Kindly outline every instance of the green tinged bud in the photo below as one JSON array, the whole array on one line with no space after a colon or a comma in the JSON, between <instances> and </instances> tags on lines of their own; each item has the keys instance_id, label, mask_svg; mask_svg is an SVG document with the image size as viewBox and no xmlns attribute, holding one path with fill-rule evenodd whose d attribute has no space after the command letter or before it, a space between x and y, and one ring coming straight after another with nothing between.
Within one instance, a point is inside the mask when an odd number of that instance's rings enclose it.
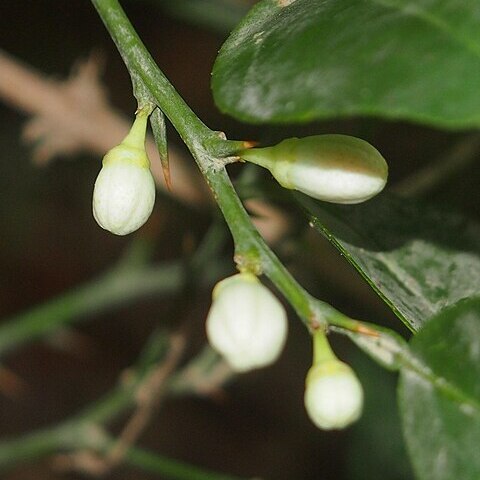
<instances>
[{"instance_id":1,"label":"green tinged bud","mask_svg":"<svg viewBox=\"0 0 480 480\"><path fill-rule=\"evenodd\" d=\"M336 203L347 204L359 203L369 199L379 193L385 186L388 175L388 166L381 154L371 145L365 141L351 136L333 134L287 139L272 147L250 149L241 151L238 155L243 159L268 169L280 184L285 188L297 190L319 200Z\"/></svg>"},{"instance_id":2,"label":"green tinged bud","mask_svg":"<svg viewBox=\"0 0 480 480\"><path fill-rule=\"evenodd\" d=\"M348 426L359 418L362 412L363 404L363 389L357 377L351 367L338 359L333 352L323 331L316 331L313 336L314 356L313 364L307 375L304 399L305 407L310 418L317 427L325 430L342 429Z\"/></svg>"},{"instance_id":3,"label":"green tinged bud","mask_svg":"<svg viewBox=\"0 0 480 480\"><path fill-rule=\"evenodd\" d=\"M104 156L101 170L96 180L93 195L93 214L98 224L103 228L117 235L126 235L140 228L148 219L152 211L155 198L155 183L150 170L150 163L145 150L145 141L148 112L140 110L129 133L119 145L113 148Z\"/></svg>"}]
</instances>

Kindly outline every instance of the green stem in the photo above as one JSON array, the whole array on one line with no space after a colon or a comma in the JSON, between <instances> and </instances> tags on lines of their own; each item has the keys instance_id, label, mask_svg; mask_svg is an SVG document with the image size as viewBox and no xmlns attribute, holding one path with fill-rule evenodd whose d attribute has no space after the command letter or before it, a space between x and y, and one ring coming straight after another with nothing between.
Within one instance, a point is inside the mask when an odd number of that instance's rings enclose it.
<instances>
[{"instance_id":1,"label":"green stem","mask_svg":"<svg viewBox=\"0 0 480 480\"><path fill-rule=\"evenodd\" d=\"M0 442L0 471L6 471L19 463L24 464L52 454L54 452L58 452L66 444L62 429L56 428L54 429L44 430L25 435L10 441Z\"/></svg>"},{"instance_id":2,"label":"green stem","mask_svg":"<svg viewBox=\"0 0 480 480\"><path fill-rule=\"evenodd\" d=\"M150 362L147 366L142 360L132 374L132 381L127 385L120 384L104 397L74 416L56 426L43 429L20 437L16 439L0 442L0 471L5 471L19 462L33 461L40 458L65 451L73 451L77 449L98 447L97 436L92 434L94 425L104 424L113 419L119 414L135 404L135 394L138 387L144 380L156 365L151 355L144 351L140 359L149 358ZM166 350L158 351L158 344L162 342L166 345L165 334L158 334L153 342L149 342L147 349L156 352L155 361L161 361Z\"/></svg>"},{"instance_id":3,"label":"green stem","mask_svg":"<svg viewBox=\"0 0 480 480\"><path fill-rule=\"evenodd\" d=\"M155 63L136 33L117 0L91 0L97 10L121 54L129 71L140 77L153 98L175 127L190 150L206 180L225 218L234 238L236 253L236 259L240 269L246 269L259 273L265 273L288 300L299 315L309 327L315 328L342 314L327 304L311 297L296 281L266 244L252 223L233 187L225 169L225 163L214 156L220 151L226 154L229 145L237 145L244 142L230 142L223 139L215 132L207 128L186 104ZM224 149L221 145L228 145Z\"/></svg>"},{"instance_id":4,"label":"green stem","mask_svg":"<svg viewBox=\"0 0 480 480\"><path fill-rule=\"evenodd\" d=\"M21 345L52 333L61 327L69 325L94 313L122 305L138 298L156 293L167 293L175 291L184 284L185 279L184 270L180 263L168 263L155 267L134 269L124 268L115 269L102 277L54 298L46 303L5 321L0 326L0 356Z\"/></svg>"},{"instance_id":5,"label":"green stem","mask_svg":"<svg viewBox=\"0 0 480 480\"><path fill-rule=\"evenodd\" d=\"M314 332L313 337L313 365L317 365L323 363L327 361L337 359L329 343L324 331L319 329Z\"/></svg>"},{"instance_id":6,"label":"green stem","mask_svg":"<svg viewBox=\"0 0 480 480\"><path fill-rule=\"evenodd\" d=\"M146 130L148 119L153 109L153 108L144 106L140 109L137 112L135 120L129 132L126 136L121 143L126 146L140 150L144 150L145 146Z\"/></svg>"},{"instance_id":7,"label":"green stem","mask_svg":"<svg viewBox=\"0 0 480 480\"><path fill-rule=\"evenodd\" d=\"M67 453L82 449L91 449L92 451L105 452L115 442L111 441L105 442L105 434L93 425L83 425L64 423L54 428L33 433L8 442L0 443L0 471L5 472L19 463L29 463L44 457L65 452ZM240 480L240 478L201 469L183 462L137 448L129 448L125 455L125 463L172 480Z\"/></svg>"},{"instance_id":8,"label":"green stem","mask_svg":"<svg viewBox=\"0 0 480 480\"><path fill-rule=\"evenodd\" d=\"M239 152L239 156L245 161L257 165L270 171L272 170L277 160L272 154L266 153L270 151L272 147L267 147L265 148L260 148L250 149L244 150ZM287 158L289 156L284 156Z\"/></svg>"},{"instance_id":9,"label":"green stem","mask_svg":"<svg viewBox=\"0 0 480 480\"><path fill-rule=\"evenodd\" d=\"M172 480L240 480L240 478L209 471L206 471L190 465L183 463L137 448L130 448L125 455L125 461L129 464L141 468L145 471L164 476Z\"/></svg>"},{"instance_id":10,"label":"green stem","mask_svg":"<svg viewBox=\"0 0 480 480\"><path fill-rule=\"evenodd\" d=\"M54 333L59 329L88 318L93 314L111 309L153 294L166 294L176 292L185 287L195 278L197 289L199 284L210 285L230 271L225 268L228 263L227 259L218 260L218 254L223 244L224 234L216 223L206 234L194 256L186 261L166 262L154 267L149 267L145 265L151 254L151 244L138 237L128 247L117 264L107 273L81 286L59 295L53 299L3 321L0 325L0 357L22 345ZM212 258L217 260L214 264Z\"/></svg>"},{"instance_id":11,"label":"green stem","mask_svg":"<svg viewBox=\"0 0 480 480\"><path fill-rule=\"evenodd\" d=\"M146 101L150 100L143 90L145 88L174 126L192 153L198 149L203 149L204 145L208 145L209 150L217 156L227 156L232 155L237 151L248 147L248 142L225 140L220 132L212 131L199 119L177 92L157 65L145 47L122 8L117 0L91 0L94 5L116 45L132 78L137 97L141 97Z\"/></svg>"},{"instance_id":12,"label":"green stem","mask_svg":"<svg viewBox=\"0 0 480 480\"><path fill-rule=\"evenodd\" d=\"M200 156L197 161L214 195L233 236L236 254L235 259L240 270L247 270L258 274L263 273L269 278L287 299L301 319L311 328L315 328L320 324L324 324L330 317L342 315L327 304L313 298L295 279L266 243L252 223L250 218L234 189L224 168L217 170L207 168L208 159Z\"/></svg>"},{"instance_id":13,"label":"green stem","mask_svg":"<svg viewBox=\"0 0 480 480\"><path fill-rule=\"evenodd\" d=\"M165 114L170 120L184 141L190 149L195 149L199 143L216 134L206 127L183 100L160 70L138 36L117 0L92 0L93 3L114 41L129 71L139 75L144 84Z\"/></svg>"},{"instance_id":14,"label":"green stem","mask_svg":"<svg viewBox=\"0 0 480 480\"><path fill-rule=\"evenodd\" d=\"M24 342L52 332L59 327L93 311L133 299L138 295L161 291L173 291L186 284L187 273L186 266L172 263L151 269L142 266L149 253L143 242L134 242L114 270L100 279L59 297L43 306L38 307L9 321L0 328L0 335L4 352ZM105 396L59 425L21 436L16 439L0 442L0 471L4 471L20 462L31 461L61 452L87 448L98 449L103 440L99 432L98 425L103 425L135 405L138 388L162 360L167 352L168 342L166 332L158 331L152 335L140 356L136 366L128 376L128 384L124 381ZM211 257L217 257L224 238L215 225L206 235L197 254L190 260L191 268L198 274L202 270L208 274L205 280L210 283L225 273L217 267L211 268ZM168 385L171 395L180 393L169 385L177 385L183 374L182 370L172 377ZM208 355L208 349L198 357L198 362L203 363ZM193 366L195 358L188 364ZM182 393L187 393L186 387Z\"/></svg>"},{"instance_id":15,"label":"green stem","mask_svg":"<svg viewBox=\"0 0 480 480\"><path fill-rule=\"evenodd\" d=\"M26 463L63 452L70 453L85 449L105 453L113 442L101 427L135 404L138 388L165 357L168 351L168 341L166 333L159 330L151 339L140 356L137 366L130 374L130 381L126 386L124 381L110 393L75 415L56 426L47 428L9 440L0 442L0 472L7 471L19 463ZM233 477L205 471L189 465L137 449L127 450L126 461L131 464L174 480L240 480ZM203 361L205 355L201 355L200 360ZM173 394L178 393L172 390Z\"/></svg>"}]
</instances>

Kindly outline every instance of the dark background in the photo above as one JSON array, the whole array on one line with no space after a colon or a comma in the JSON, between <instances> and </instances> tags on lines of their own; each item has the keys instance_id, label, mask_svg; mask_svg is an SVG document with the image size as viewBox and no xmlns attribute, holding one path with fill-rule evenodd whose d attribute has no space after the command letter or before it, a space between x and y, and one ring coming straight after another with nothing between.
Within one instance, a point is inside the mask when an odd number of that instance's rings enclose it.
<instances>
[{"instance_id":1,"label":"dark background","mask_svg":"<svg viewBox=\"0 0 480 480\"><path fill-rule=\"evenodd\" d=\"M366 410L361 422L344 432L322 433L309 422L303 408L303 382L310 360L310 339L291 311L289 343L280 361L273 367L239 377L227 387L223 401L192 398L167 401L141 439L141 445L169 456L218 471L268 479L349 479L404 479L411 478L402 445L395 404L395 376L383 372L348 343L333 339L340 357L354 364L366 390ZM0 315L4 320L98 275L114 262L131 239L111 236L97 227L91 214L91 193L101 159L87 154L58 159L42 169L30 161L31 148L21 141L21 130L27 116L0 102ZM191 323L194 334L192 352L204 341L203 325L211 292L207 289L194 297L180 293L167 298L152 298L90 319L73 330L75 348L62 348L61 342L39 343L22 348L6 357L4 365L21 378L26 388L14 395L5 387L0 394L0 437L6 438L62 420L113 387L121 371L133 363L150 331L159 324ZM366 119L325 122L302 127L257 127L241 124L218 113L209 90L210 69L229 27L196 25L175 11L174 2L130 1L123 5L154 58L191 107L210 127L225 131L230 138L245 138L268 142L294 135L329 132L348 133L368 138L388 159L393 183L444 154L465 132L447 133L419 126ZM73 63L98 48L106 57L104 81L113 105L130 116L135 108L128 75L108 35L89 1L40 1L2 2L0 9L0 47L27 64L55 78L66 78ZM392 326L407 337L407 330L332 249L311 232L301 229L280 250L293 273L315 294L355 317ZM160 195L153 214L153 231L156 260L172 259L187 254L185 245L198 243L211 220L208 212L201 215ZM429 194L429 200L478 218L479 169L472 166ZM1 477L9 480L74 479L80 475L53 471L48 459L36 465L22 465ZM108 477L120 480L159 478L121 466ZM171 143L179 143L172 130ZM245 8L238 0L236 9Z\"/></svg>"}]
</instances>

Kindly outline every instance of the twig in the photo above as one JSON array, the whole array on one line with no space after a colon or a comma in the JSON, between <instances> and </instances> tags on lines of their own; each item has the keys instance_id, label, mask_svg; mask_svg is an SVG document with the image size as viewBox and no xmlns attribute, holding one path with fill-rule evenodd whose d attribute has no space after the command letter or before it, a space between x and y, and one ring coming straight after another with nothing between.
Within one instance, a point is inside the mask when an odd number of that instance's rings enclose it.
<instances>
[{"instance_id":1,"label":"twig","mask_svg":"<svg viewBox=\"0 0 480 480\"><path fill-rule=\"evenodd\" d=\"M105 473L121 463L125 455L129 449L137 440L148 423L166 392L166 382L177 366L180 360L185 347L185 339L180 335L176 335L171 338L169 351L163 362L155 369L151 373L142 386L138 389L137 396L138 407L113 446L105 457L103 473Z\"/></svg>"},{"instance_id":2,"label":"twig","mask_svg":"<svg viewBox=\"0 0 480 480\"><path fill-rule=\"evenodd\" d=\"M206 471L168 459L138 448L132 448L127 451L125 460L128 464L142 468L143 470L158 474L164 475L173 480L240 480L238 477ZM262 480L259 478L253 478L249 480Z\"/></svg>"},{"instance_id":3,"label":"twig","mask_svg":"<svg viewBox=\"0 0 480 480\"><path fill-rule=\"evenodd\" d=\"M140 448L131 447L126 450L124 459L125 463L143 470L157 475L161 475L162 479L167 478L173 480L247 480L236 477L202 469L191 465L186 464ZM101 463L101 458L93 456L91 452L85 451L68 457L64 456L56 458L56 465L63 470L69 470L82 471L89 474L96 474L98 468ZM258 478L248 480L262 480Z\"/></svg>"},{"instance_id":4,"label":"twig","mask_svg":"<svg viewBox=\"0 0 480 480\"><path fill-rule=\"evenodd\" d=\"M128 375L129 382L121 382L114 390L79 413L57 425L40 430L0 443L0 472L4 472L19 463L32 462L40 458L56 455L57 466L70 468L74 466L88 469L92 474L97 468L100 473L104 459L95 455L91 452L96 452L101 455L106 455L115 444L104 431L102 427L137 403L138 394L154 377L156 386L165 386L168 394L175 393L171 386L175 381L165 383L165 379L177 361L181 348L180 341L169 354L166 348L166 334L159 331L147 345L135 367ZM163 474L168 478L179 479L189 479L234 480L234 478L211 473L207 478L207 473L193 467L152 454L147 455L155 465L156 473ZM142 465L141 454L133 459L131 455L132 449L128 448L126 452L126 460L135 465ZM169 366L161 373L156 367L162 363ZM189 469L193 472L191 477L185 476ZM183 370L173 376L183 375ZM221 388L219 383L215 388ZM188 393L186 389L181 393ZM63 451L65 455L58 455Z\"/></svg>"},{"instance_id":5,"label":"twig","mask_svg":"<svg viewBox=\"0 0 480 480\"><path fill-rule=\"evenodd\" d=\"M143 243L136 240L127 250L118 264L105 274L69 291L65 292L46 302L3 321L0 325L0 357L20 346L55 333L80 320L87 319L94 313L114 308L152 294L164 294L181 290L191 279L191 275L188 271L188 261L179 261L165 262L156 266L145 266L148 254ZM222 236L215 238L207 234L198 251L190 261L191 267L201 271L196 284L210 285L226 273L225 268L228 264L228 260L219 260L218 256L225 234L222 228ZM211 258L217 258L214 263Z\"/></svg>"},{"instance_id":6,"label":"twig","mask_svg":"<svg viewBox=\"0 0 480 480\"><path fill-rule=\"evenodd\" d=\"M51 300L4 321L0 326L0 356L5 354L21 345L52 333L58 329L81 319L86 318L93 313L122 305L135 299L155 293L176 291L185 281L185 272L180 262L170 262L154 267L144 267L137 269L116 269L84 285L56 297Z\"/></svg>"},{"instance_id":7,"label":"twig","mask_svg":"<svg viewBox=\"0 0 480 480\"><path fill-rule=\"evenodd\" d=\"M81 449L67 455L63 455L56 459L56 466L65 469L73 469L99 476L105 475L121 463L129 450L139 437L151 418L160 401L166 392L167 380L178 365L185 347L185 339L180 335L172 335L169 341L169 347L165 356L160 363L151 370L137 387L135 397L137 408L116 440L111 442L107 449L99 455L97 450L87 450Z\"/></svg>"},{"instance_id":8,"label":"twig","mask_svg":"<svg viewBox=\"0 0 480 480\"><path fill-rule=\"evenodd\" d=\"M154 100L171 122L194 157L231 231L235 246L235 260L239 269L265 274L285 297L308 328L326 327L327 323L337 324L345 320L349 324L348 318L325 302L314 298L301 286L269 247L256 229L237 194L224 167L228 163L217 155L221 151L223 156L234 155L245 142L227 140L225 136L208 128L185 102L165 76L147 50L117 0L91 0L116 45L129 72L134 72L140 78Z\"/></svg>"},{"instance_id":9,"label":"twig","mask_svg":"<svg viewBox=\"0 0 480 480\"><path fill-rule=\"evenodd\" d=\"M179 396L193 392L198 396L214 398L219 398L223 397L223 391L219 388L233 378L234 374L231 368L219 354L214 351L208 346L188 364L182 370L176 374L174 379L169 383L169 390L171 394Z\"/></svg>"},{"instance_id":10,"label":"twig","mask_svg":"<svg viewBox=\"0 0 480 480\"><path fill-rule=\"evenodd\" d=\"M197 388L184 385L182 392L174 391L175 378L184 378L185 368L174 375L166 385L165 380L179 357L183 341L176 341L169 360L165 360L165 333L159 331L147 342L135 368L129 370L118 387L83 411L57 426L40 430L0 444L0 472L20 462L30 461L64 451L79 454L75 458L83 464L89 460L91 470L104 468L104 459L92 456L92 450L104 454L109 451L105 447L100 428L121 413L133 406L139 405L139 412L133 418L138 418L124 435L128 441L132 442L132 430L138 435L138 425L142 426L155 408L155 399L165 394L165 387L173 395L197 393ZM165 266L154 268L155 274L162 272L160 283L168 284L166 288L177 288L193 275L200 282L210 282L225 274L217 261L212 266L211 258L218 258L218 251L222 248L226 232L215 223L205 236L195 255L184 265L174 265L178 270L168 270ZM93 306L79 301L73 302L73 309L63 308L71 304L61 299L59 309L55 299L51 304L18 317L16 321L7 322L6 328L13 334L13 345L50 332L67 322L72 322L76 314L89 312ZM145 245L136 244L127 252L111 274L120 275L126 283L125 289L114 290L113 298L117 301L130 294L135 284L140 283L138 292L143 292L142 280L149 269L145 266L146 256ZM191 360L187 367L194 369L197 362L205 366L205 358L209 359L208 369L197 369L197 376L192 376L193 386L208 382L212 392L218 391L226 376L214 374L220 359L207 349L196 359ZM95 281L87 288L105 293L105 286ZM204 373L207 377L204 383L200 377ZM159 369L162 360L167 361ZM129 444L123 438L122 445Z\"/></svg>"}]
</instances>

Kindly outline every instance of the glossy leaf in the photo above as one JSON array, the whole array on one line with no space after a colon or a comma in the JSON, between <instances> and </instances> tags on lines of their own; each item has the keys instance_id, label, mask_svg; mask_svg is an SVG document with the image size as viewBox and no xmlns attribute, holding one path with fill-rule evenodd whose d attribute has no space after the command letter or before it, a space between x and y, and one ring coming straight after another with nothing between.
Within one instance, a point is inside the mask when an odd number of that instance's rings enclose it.
<instances>
[{"instance_id":1,"label":"glossy leaf","mask_svg":"<svg viewBox=\"0 0 480 480\"><path fill-rule=\"evenodd\" d=\"M399 398L405 438L418 480L478 480L480 476L480 457L479 452L480 430L480 298L462 302L429 321L423 329L411 341L412 351L426 367L426 375L406 367L402 370L399 388Z\"/></svg>"},{"instance_id":2,"label":"glossy leaf","mask_svg":"<svg viewBox=\"0 0 480 480\"><path fill-rule=\"evenodd\" d=\"M382 194L381 196L362 204L345 206L323 203L302 195L295 196L306 210L313 226L329 240L362 275L404 323L412 330L418 330L426 320L463 298L480 295L480 226L456 215L404 199Z\"/></svg>"},{"instance_id":3,"label":"glossy leaf","mask_svg":"<svg viewBox=\"0 0 480 480\"><path fill-rule=\"evenodd\" d=\"M224 44L214 66L212 84L216 102L221 110L243 120L255 123L278 122L303 122L324 118L358 115L372 115L410 120L448 128L461 128L480 125L480 97L477 92L480 81L480 2L453 0L265 0L256 5Z\"/></svg>"}]
</instances>

